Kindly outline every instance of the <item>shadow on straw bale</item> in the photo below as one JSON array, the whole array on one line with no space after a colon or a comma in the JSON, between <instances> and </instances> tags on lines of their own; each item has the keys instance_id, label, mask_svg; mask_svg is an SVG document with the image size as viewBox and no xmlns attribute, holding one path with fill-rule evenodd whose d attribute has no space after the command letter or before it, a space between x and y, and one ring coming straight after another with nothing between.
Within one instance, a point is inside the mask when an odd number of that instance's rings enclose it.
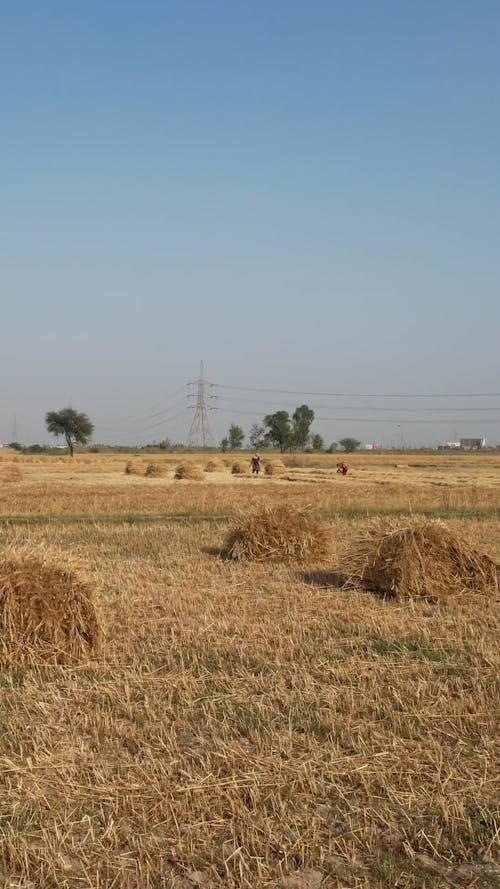
<instances>
[{"instance_id":1,"label":"shadow on straw bale","mask_svg":"<svg viewBox=\"0 0 500 889\"><path fill-rule=\"evenodd\" d=\"M264 471L266 475L271 476L283 476L287 470L285 465L282 460L278 459L274 459L276 460L271 460L265 463L264 467Z\"/></svg>"},{"instance_id":2,"label":"shadow on straw bale","mask_svg":"<svg viewBox=\"0 0 500 889\"><path fill-rule=\"evenodd\" d=\"M86 659L98 650L102 633L95 603L95 588L82 565L69 554L47 546L10 545L0 553L0 659L7 663L47 661L60 663Z\"/></svg>"},{"instance_id":3,"label":"shadow on straw bale","mask_svg":"<svg viewBox=\"0 0 500 889\"><path fill-rule=\"evenodd\" d=\"M203 472L201 468L198 464L189 462L182 462L175 468L174 478L177 480L181 480L202 481L204 478Z\"/></svg>"},{"instance_id":4,"label":"shadow on straw bale","mask_svg":"<svg viewBox=\"0 0 500 889\"><path fill-rule=\"evenodd\" d=\"M405 519L376 519L348 541L340 558L340 567L350 580L360 582L367 588L383 594L402 599L418 597L434 601L456 595L474 592L492 596L498 593L498 566L492 558L472 547L466 539L455 532L440 520L430 520L419 517L409 517Z\"/></svg>"},{"instance_id":5,"label":"shadow on straw bale","mask_svg":"<svg viewBox=\"0 0 500 889\"><path fill-rule=\"evenodd\" d=\"M132 475L143 476L143 467L141 463L137 461L128 461L125 468L125 475Z\"/></svg>"},{"instance_id":6,"label":"shadow on straw bale","mask_svg":"<svg viewBox=\"0 0 500 889\"><path fill-rule=\"evenodd\" d=\"M152 478L161 478L166 476L167 472L167 468L164 464L158 463L149 463L146 468L145 473L145 477Z\"/></svg>"},{"instance_id":7,"label":"shadow on straw bale","mask_svg":"<svg viewBox=\"0 0 500 889\"><path fill-rule=\"evenodd\" d=\"M223 472L225 469L225 465L221 460L217 459L212 459L207 462L205 468L205 472Z\"/></svg>"},{"instance_id":8,"label":"shadow on straw bale","mask_svg":"<svg viewBox=\"0 0 500 889\"><path fill-rule=\"evenodd\" d=\"M237 560L280 561L315 559L323 559L332 552L332 538L330 528L324 523L313 515L309 508L294 508L284 504L271 505L263 504L239 515L236 524L230 531L224 543L221 551L225 558Z\"/></svg>"}]
</instances>

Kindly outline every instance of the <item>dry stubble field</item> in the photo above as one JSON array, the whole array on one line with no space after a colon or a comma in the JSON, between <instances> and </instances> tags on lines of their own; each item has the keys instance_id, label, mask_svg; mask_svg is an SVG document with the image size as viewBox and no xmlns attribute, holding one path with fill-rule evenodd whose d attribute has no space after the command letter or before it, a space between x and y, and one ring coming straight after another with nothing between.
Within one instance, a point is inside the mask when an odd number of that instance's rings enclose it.
<instances>
[{"instance_id":1,"label":"dry stubble field","mask_svg":"<svg viewBox=\"0 0 500 889\"><path fill-rule=\"evenodd\" d=\"M370 513L420 511L443 516L500 561L500 458L469 455L407 457L360 455L353 458L350 476L336 477L334 457L294 460L283 478L235 478L228 471L206 474L203 482L173 481L176 455L152 458L169 466L165 479L124 475L125 457L85 455L70 459L16 457L5 452L0 459L0 534L3 541L48 542L81 555L93 575L106 629L105 647L94 661L63 666L9 667L0 674L0 885L13 889L199 889L240 887L404 889L500 886L499 603L472 596L440 604L402 603L338 586L334 558L319 564L274 565L226 562L216 556L235 510L259 501L312 505L329 523L339 547Z\"/></svg>"}]
</instances>

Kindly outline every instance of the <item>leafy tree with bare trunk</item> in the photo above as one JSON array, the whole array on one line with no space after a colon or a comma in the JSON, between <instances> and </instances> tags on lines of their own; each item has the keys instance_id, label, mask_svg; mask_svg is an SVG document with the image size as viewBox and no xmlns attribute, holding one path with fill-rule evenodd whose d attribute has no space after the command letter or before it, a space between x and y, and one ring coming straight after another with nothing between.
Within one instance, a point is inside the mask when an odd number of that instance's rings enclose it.
<instances>
[{"instance_id":1,"label":"leafy tree with bare trunk","mask_svg":"<svg viewBox=\"0 0 500 889\"><path fill-rule=\"evenodd\" d=\"M228 435L230 448L232 450L236 450L242 447L245 436L243 429L239 425L231 424Z\"/></svg>"},{"instance_id":2,"label":"leafy tree with bare trunk","mask_svg":"<svg viewBox=\"0 0 500 889\"><path fill-rule=\"evenodd\" d=\"M305 404L297 407L293 414L292 420L291 437L291 444L294 449L304 450L307 446L310 435L310 427L314 419L314 411Z\"/></svg>"},{"instance_id":3,"label":"leafy tree with bare trunk","mask_svg":"<svg viewBox=\"0 0 500 889\"><path fill-rule=\"evenodd\" d=\"M58 411L51 411L46 414L46 425L48 432L57 436L64 435L71 456L74 457L74 444L86 445L91 437L94 427L87 415L69 407Z\"/></svg>"},{"instance_id":4,"label":"leafy tree with bare trunk","mask_svg":"<svg viewBox=\"0 0 500 889\"><path fill-rule=\"evenodd\" d=\"M346 453L351 453L357 450L362 443L354 438L346 437L339 440L339 445L343 448Z\"/></svg>"},{"instance_id":5,"label":"leafy tree with bare trunk","mask_svg":"<svg viewBox=\"0 0 500 889\"><path fill-rule=\"evenodd\" d=\"M268 438L266 438L266 430L263 425L256 423L252 425L249 435L249 440L252 447L257 450L268 448L270 446L270 442Z\"/></svg>"},{"instance_id":6,"label":"leafy tree with bare trunk","mask_svg":"<svg viewBox=\"0 0 500 889\"><path fill-rule=\"evenodd\" d=\"M281 454L290 447L292 432L288 411L280 410L271 415L267 415L264 419L263 424L266 429L266 438L272 443L273 447L279 447Z\"/></svg>"}]
</instances>

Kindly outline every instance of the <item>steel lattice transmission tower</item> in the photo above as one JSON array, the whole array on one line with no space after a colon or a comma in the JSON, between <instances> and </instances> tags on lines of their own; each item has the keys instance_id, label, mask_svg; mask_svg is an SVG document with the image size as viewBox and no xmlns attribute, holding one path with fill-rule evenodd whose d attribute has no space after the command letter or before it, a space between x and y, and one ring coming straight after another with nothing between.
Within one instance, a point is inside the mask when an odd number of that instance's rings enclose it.
<instances>
[{"instance_id":1,"label":"steel lattice transmission tower","mask_svg":"<svg viewBox=\"0 0 500 889\"><path fill-rule=\"evenodd\" d=\"M193 409L195 411L192 423L188 434L187 443L187 447L208 447L214 445L214 440L208 420L209 411L216 409L208 403L210 400L216 397L214 394L208 394L206 390L215 386L215 384L208 382L204 379L203 360L200 364L199 378L195 381L188 383L188 386L193 387L193 391L188 393L188 398L195 398L195 404L189 405L189 409Z\"/></svg>"}]
</instances>

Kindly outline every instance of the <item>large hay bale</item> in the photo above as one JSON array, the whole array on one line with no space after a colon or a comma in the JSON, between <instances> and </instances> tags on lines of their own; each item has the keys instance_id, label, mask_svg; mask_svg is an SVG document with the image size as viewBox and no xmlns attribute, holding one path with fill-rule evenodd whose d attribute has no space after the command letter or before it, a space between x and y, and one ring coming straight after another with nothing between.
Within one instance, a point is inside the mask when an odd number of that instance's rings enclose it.
<instances>
[{"instance_id":1,"label":"large hay bale","mask_svg":"<svg viewBox=\"0 0 500 889\"><path fill-rule=\"evenodd\" d=\"M158 478L165 477L167 473L167 468L164 464L158 463L149 463L146 468L145 473L145 477L152 478Z\"/></svg>"},{"instance_id":2,"label":"large hay bale","mask_svg":"<svg viewBox=\"0 0 500 889\"><path fill-rule=\"evenodd\" d=\"M332 544L331 532L327 525L315 517L308 508L293 508L285 504L276 505L260 505L249 511L240 514L235 525L230 531L221 550L226 557L237 560L250 559L260 561L316 560L324 558L331 552Z\"/></svg>"},{"instance_id":3,"label":"large hay bale","mask_svg":"<svg viewBox=\"0 0 500 889\"><path fill-rule=\"evenodd\" d=\"M182 462L175 468L174 479L181 480L202 481L204 477L201 467L197 464L190 462Z\"/></svg>"},{"instance_id":4,"label":"large hay bale","mask_svg":"<svg viewBox=\"0 0 500 889\"><path fill-rule=\"evenodd\" d=\"M286 470L286 466L281 459L275 459L266 462L264 466L264 471L266 475L271 476L281 476L285 474Z\"/></svg>"},{"instance_id":5,"label":"large hay bale","mask_svg":"<svg viewBox=\"0 0 500 889\"><path fill-rule=\"evenodd\" d=\"M143 466L140 462L136 461L128 461L125 467L125 474L129 475L133 475L142 476L143 474Z\"/></svg>"},{"instance_id":6,"label":"large hay bale","mask_svg":"<svg viewBox=\"0 0 500 889\"><path fill-rule=\"evenodd\" d=\"M415 597L435 600L474 591L490 595L498 593L498 567L493 559L471 546L467 540L453 531L443 521L414 517L402 520L394 519L378 519L373 521L359 534L350 540L345 548L341 561L341 568L350 579L358 581L373 590L402 599Z\"/></svg>"},{"instance_id":7,"label":"large hay bale","mask_svg":"<svg viewBox=\"0 0 500 889\"><path fill-rule=\"evenodd\" d=\"M231 465L231 473L234 475L243 475L247 474L248 468L247 464L240 460L234 460Z\"/></svg>"},{"instance_id":8,"label":"large hay bale","mask_svg":"<svg viewBox=\"0 0 500 889\"><path fill-rule=\"evenodd\" d=\"M205 468L205 472L221 472L225 470L225 465L221 460L217 459L212 459L207 462Z\"/></svg>"},{"instance_id":9,"label":"large hay bale","mask_svg":"<svg viewBox=\"0 0 500 889\"><path fill-rule=\"evenodd\" d=\"M13 464L2 467L0 471L0 483L16 483L22 481L24 476L22 471L17 464L11 465Z\"/></svg>"},{"instance_id":10,"label":"large hay bale","mask_svg":"<svg viewBox=\"0 0 500 889\"><path fill-rule=\"evenodd\" d=\"M73 557L51 547L30 547L26 545L12 545L2 550L0 557L0 658L7 662L47 660L53 662L64 662L89 657L97 648L102 634L94 599L94 587L81 564Z\"/></svg>"}]
</instances>

